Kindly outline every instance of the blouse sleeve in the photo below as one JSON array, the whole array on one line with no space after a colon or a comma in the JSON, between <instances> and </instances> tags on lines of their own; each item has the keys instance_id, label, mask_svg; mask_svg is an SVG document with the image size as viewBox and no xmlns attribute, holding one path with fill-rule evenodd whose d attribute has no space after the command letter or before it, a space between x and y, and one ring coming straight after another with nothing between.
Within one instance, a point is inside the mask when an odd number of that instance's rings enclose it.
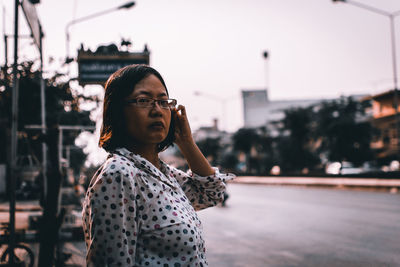
<instances>
[{"instance_id":1,"label":"blouse sleeve","mask_svg":"<svg viewBox=\"0 0 400 267\"><path fill-rule=\"evenodd\" d=\"M226 189L226 181L233 179L236 175L229 173L220 173L218 168L214 167L215 173L212 175L203 177L194 173L190 170L187 173L177 170L178 174L175 176L178 182L195 209L195 210L199 210L204 209L208 207L214 206L223 201L224 197L224 193Z\"/></svg>"},{"instance_id":2,"label":"blouse sleeve","mask_svg":"<svg viewBox=\"0 0 400 267\"><path fill-rule=\"evenodd\" d=\"M130 175L121 173L113 169L113 164L108 169L99 174L97 178L88 190L88 194L86 198L86 222L88 234L87 247L87 266L122 266L133 265L135 262L135 256L138 228L136 206L136 191L132 178L133 174Z\"/></svg>"}]
</instances>

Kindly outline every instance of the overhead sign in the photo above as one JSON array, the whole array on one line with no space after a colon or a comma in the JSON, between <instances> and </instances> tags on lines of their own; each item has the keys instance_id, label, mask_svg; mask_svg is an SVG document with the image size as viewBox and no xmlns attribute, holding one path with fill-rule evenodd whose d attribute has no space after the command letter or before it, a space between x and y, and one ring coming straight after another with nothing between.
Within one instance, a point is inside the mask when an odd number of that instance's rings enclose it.
<instances>
[{"instance_id":1,"label":"overhead sign","mask_svg":"<svg viewBox=\"0 0 400 267\"><path fill-rule=\"evenodd\" d=\"M112 73L125 66L133 64L149 64L149 52L135 52L137 53L122 52L114 53L110 55L104 54L99 54L81 50L78 50L78 66L79 74L78 79L80 85L93 84L104 84Z\"/></svg>"},{"instance_id":2,"label":"overhead sign","mask_svg":"<svg viewBox=\"0 0 400 267\"><path fill-rule=\"evenodd\" d=\"M29 1L27 0L22 0L22 8L29 26L31 30L34 41L34 42L39 50L40 52L41 50L41 42L42 30L40 22L38 18L38 17L35 6Z\"/></svg>"}]
</instances>

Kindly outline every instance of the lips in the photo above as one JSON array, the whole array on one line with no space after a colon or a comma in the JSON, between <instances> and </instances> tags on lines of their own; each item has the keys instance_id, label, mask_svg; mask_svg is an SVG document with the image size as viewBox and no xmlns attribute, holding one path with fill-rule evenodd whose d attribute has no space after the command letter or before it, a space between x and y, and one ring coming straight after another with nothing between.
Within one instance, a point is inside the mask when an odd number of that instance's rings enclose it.
<instances>
[{"instance_id":1,"label":"lips","mask_svg":"<svg viewBox=\"0 0 400 267\"><path fill-rule=\"evenodd\" d=\"M150 124L149 127L152 128L164 128L164 124L161 122L154 122Z\"/></svg>"}]
</instances>

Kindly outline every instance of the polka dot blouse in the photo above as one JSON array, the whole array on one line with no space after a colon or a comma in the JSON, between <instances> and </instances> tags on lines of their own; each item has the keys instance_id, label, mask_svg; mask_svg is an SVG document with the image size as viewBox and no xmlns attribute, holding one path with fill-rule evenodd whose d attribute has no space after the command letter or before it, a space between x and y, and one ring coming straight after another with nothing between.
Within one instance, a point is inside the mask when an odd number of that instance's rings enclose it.
<instances>
[{"instance_id":1,"label":"polka dot blouse","mask_svg":"<svg viewBox=\"0 0 400 267\"><path fill-rule=\"evenodd\" d=\"M233 174L222 174L215 168L215 174L207 177L202 177L190 172L186 173L171 167L161 161L161 169L157 168L144 158L131 152L124 148L118 148L106 161L95 174L89 186L83 206L83 225L87 250L87 262L89 266L207 266L201 223L195 211L213 206L222 201L225 188L225 181L233 178Z\"/></svg>"}]
</instances>

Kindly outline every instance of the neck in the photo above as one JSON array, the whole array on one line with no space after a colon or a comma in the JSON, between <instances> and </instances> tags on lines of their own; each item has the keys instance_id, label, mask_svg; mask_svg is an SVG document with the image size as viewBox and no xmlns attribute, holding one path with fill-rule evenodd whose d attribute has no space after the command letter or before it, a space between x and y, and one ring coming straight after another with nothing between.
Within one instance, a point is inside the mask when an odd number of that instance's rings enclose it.
<instances>
[{"instance_id":1,"label":"neck","mask_svg":"<svg viewBox=\"0 0 400 267\"><path fill-rule=\"evenodd\" d=\"M160 168L160 164L157 149L157 147L152 145L153 146L140 146L136 144L136 145L127 146L128 150L129 150L132 152L141 156L150 162L157 168L159 169Z\"/></svg>"}]
</instances>

